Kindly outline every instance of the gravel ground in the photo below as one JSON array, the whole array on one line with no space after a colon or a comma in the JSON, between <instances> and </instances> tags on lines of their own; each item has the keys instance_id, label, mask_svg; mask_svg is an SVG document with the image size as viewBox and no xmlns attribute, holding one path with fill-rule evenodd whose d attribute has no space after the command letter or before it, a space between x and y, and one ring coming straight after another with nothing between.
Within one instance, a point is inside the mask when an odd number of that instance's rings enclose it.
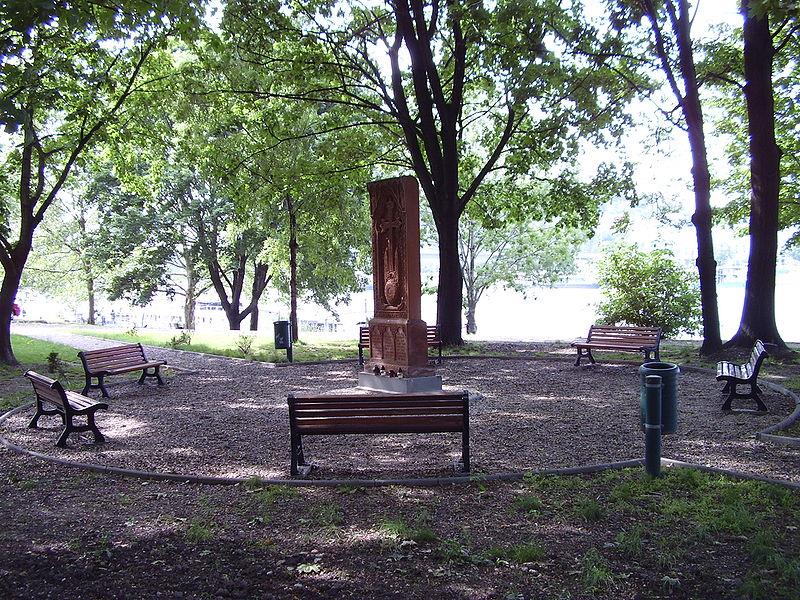
<instances>
[{"instance_id":1,"label":"gravel ground","mask_svg":"<svg viewBox=\"0 0 800 600\"><path fill-rule=\"evenodd\" d=\"M167 386L139 385L122 377L112 378L110 409L98 414L97 423L108 441L100 447L89 443L91 437L73 434L66 450L53 447L61 426L56 418L42 418L39 430L25 428L33 409L7 420L0 433L25 448L73 460L127 468L197 475L289 477L289 438L286 396L290 391L325 391L353 387L357 376L357 361L322 365L298 365L276 368L264 364L148 347L148 356L165 359L177 369L168 371ZM495 473L608 462L643 457L643 436L638 425L638 367L630 363L609 363L575 368L569 357L541 358L450 358L438 370L447 389L468 389L477 396L471 406L471 449L474 473ZM793 401L767 389L765 395L770 415L722 414L720 386L710 373L688 370L680 376L679 433L664 438L662 454L666 457L800 482L800 455L795 451L755 441L755 432L786 417L794 408ZM307 459L318 466L314 478L374 478L446 476L460 451L460 435L451 434L311 437L304 441ZM49 328L25 327L14 331L87 349L118 343L62 333Z\"/></svg>"}]
</instances>

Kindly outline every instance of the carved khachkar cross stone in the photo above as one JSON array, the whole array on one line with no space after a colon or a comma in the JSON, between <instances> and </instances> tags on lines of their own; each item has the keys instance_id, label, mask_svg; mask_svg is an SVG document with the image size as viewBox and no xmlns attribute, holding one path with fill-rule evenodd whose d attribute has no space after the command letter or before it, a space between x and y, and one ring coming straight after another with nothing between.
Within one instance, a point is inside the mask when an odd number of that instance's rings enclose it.
<instances>
[{"instance_id":1,"label":"carved khachkar cross stone","mask_svg":"<svg viewBox=\"0 0 800 600\"><path fill-rule=\"evenodd\" d=\"M371 358L365 365L365 372L405 377L431 376L435 371L427 366L426 324L421 319L421 290L419 244L419 199L418 184L415 178L406 176L372 182L368 185L372 223L372 241L374 316L369 325Z\"/></svg>"}]
</instances>

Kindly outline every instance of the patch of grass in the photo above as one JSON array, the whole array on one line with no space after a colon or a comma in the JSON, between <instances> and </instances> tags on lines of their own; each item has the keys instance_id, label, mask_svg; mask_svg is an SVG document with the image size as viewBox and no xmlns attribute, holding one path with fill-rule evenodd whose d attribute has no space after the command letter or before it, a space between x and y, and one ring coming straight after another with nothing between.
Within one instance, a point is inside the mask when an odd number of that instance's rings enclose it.
<instances>
[{"instance_id":1,"label":"patch of grass","mask_svg":"<svg viewBox=\"0 0 800 600\"><path fill-rule=\"evenodd\" d=\"M11 392L5 393L0 399L0 412L5 412L35 399L35 396L32 391L26 390L25 391Z\"/></svg>"},{"instance_id":2,"label":"patch of grass","mask_svg":"<svg viewBox=\"0 0 800 600\"><path fill-rule=\"evenodd\" d=\"M321 503L311 508L310 513L317 526L324 527L336 527L342 525L344 521L343 512L340 506L333 503Z\"/></svg>"},{"instance_id":3,"label":"patch of grass","mask_svg":"<svg viewBox=\"0 0 800 600\"><path fill-rule=\"evenodd\" d=\"M620 531L615 538L615 544L620 553L629 558L637 558L641 556L643 552L643 545L642 538L643 526L636 525L630 528Z\"/></svg>"},{"instance_id":4,"label":"patch of grass","mask_svg":"<svg viewBox=\"0 0 800 600\"><path fill-rule=\"evenodd\" d=\"M583 557L581 563L581 582L584 590L590 593L596 593L605 590L613 583L614 575L607 561L595 548L591 548Z\"/></svg>"},{"instance_id":5,"label":"patch of grass","mask_svg":"<svg viewBox=\"0 0 800 600\"><path fill-rule=\"evenodd\" d=\"M485 551L484 555L488 558L495 561L504 561L519 564L537 562L545 558L546 554L545 550L539 543L531 541L516 544L509 546L494 546Z\"/></svg>"},{"instance_id":6,"label":"patch of grass","mask_svg":"<svg viewBox=\"0 0 800 600\"><path fill-rule=\"evenodd\" d=\"M596 500L589 498L584 498L579 501L575 507L575 513L585 521L589 523L598 521L605 517L605 509Z\"/></svg>"},{"instance_id":7,"label":"patch of grass","mask_svg":"<svg viewBox=\"0 0 800 600\"><path fill-rule=\"evenodd\" d=\"M214 528L213 524L203 519L197 518L193 518L189 523L185 534L188 541L192 543L200 543L208 541L212 539L214 535Z\"/></svg>"},{"instance_id":8,"label":"patch of grass","mask_svg":"<svg viewBox=\"0 0 800 600\"><path fill-rule=\"evenodd\" d=\"M437 549L438 556L441 560L452 563L461 564L470 564L487 561L484 558L474 555L470 552L469 548L457 540L446 540L441 543Z\"/></svg>"},{"instance_id":9,"label":"patch of grass","mask_svg":"<svg viewBox=\"0 0 800 600\"><path fill-rule=\"evenodd\" d=\"M180 341L180 349L230 357L241 358L243 355L252 360L266 362L287 362L286 351L275 349L272 335L259 334L243 336L236 332L195 332L178 340L169 332L139 330L123 332L99 328L84 327L72 330L75 334L87 335L125 342L139 342L149 345L168 348L175 345L175 341ZM354 359L357 355L357 340L331 340L311 333L303 332L304 339L293 344L293 358L295 362L304 362L339 359Z\"/></svg>"},{"instance_id":10,"label":"patch of grass","mask_svg":"<svg viewBox=\"0 0 800 600\"><path fill-rule=\"evenodd\" d=\"M0 379L6 380L16 378L29 369L35 370L43 374L48 373L48 358L53 352L59 356L63 371L62 378L82 377L83 371L77 356L78 350L70 346L33 338L16 334L11 334L12 346L15 356L20 364L19 368L0 364Z\"/></svg>"},{"instance_id":11,"label":"patch of grass","mask_svg":"<svg viewBox=\"0 0 800 600\"><path fill-rule=\"evenodd\" d=\"M260 524L265 524L269 521L271 508L276 502L290 500L299 496L298 491L293 487L282 485L273 485L263 486L263 481L258 478L250 478L245 485L252 497L257 510L260 510L262 514L257 520Z\"/></svg>"},{"instance_id":12,"label":"patch of grass","mask_svg":"<svg viewBox=\"0 0 800 600\"><path fill-rule=\"evenodd\" d=\"M381 520L378 527L383 532L395 538L405 540L411 540L417 543L423 543L435 541L437 539L435 534L429 524L429 518L426 514L422 513L414 518L410 523L401 518L385 518Z\"/></svg>"},{"instance_id":13,"label":"patch of grass","mask_svg":"<svg viewBox=\"0 0 800 600\"><path fill-rule=\"evenodd\" d=\"M539 514L544 507L542 500L538 496L531 494L521 494L514 499L514 507L517 511L531 515Z\"/></svg>"}]
</instances>

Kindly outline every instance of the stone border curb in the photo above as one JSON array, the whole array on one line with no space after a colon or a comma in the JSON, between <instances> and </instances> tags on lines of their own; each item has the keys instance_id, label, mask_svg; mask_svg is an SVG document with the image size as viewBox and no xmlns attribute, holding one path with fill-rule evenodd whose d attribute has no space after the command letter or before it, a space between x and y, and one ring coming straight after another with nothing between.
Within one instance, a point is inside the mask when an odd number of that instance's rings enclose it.
<instances>
[{"instance_id":1,"label":"stone border curb","mask_svg":"<svg viewBox=\"0 0 800 600\"><path fill-rule=\"evenodd\" d=\"M785 419L779 423L768 427L756 433L756 439L762 441L793 447L800 447L800 437L791 437L773 434L773 432L784 430L797 422L800 418L800 397L792 391L785 387L768 381L763 381L762 384L777 392L785 395L791 398L795 401L795 410Z\"/></svg>"}]
</instances>

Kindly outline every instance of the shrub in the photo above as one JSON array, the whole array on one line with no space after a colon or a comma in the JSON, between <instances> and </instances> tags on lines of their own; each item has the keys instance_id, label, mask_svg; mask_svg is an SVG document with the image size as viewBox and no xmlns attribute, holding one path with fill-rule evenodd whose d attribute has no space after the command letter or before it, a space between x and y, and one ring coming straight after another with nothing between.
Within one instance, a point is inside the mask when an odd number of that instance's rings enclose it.
<instances>
[{"instance_id":1,"label":"shrub","mask_svg":"<svg viewBox=\"0 0 800 600\"><path fill-rule=\"evenodd\" d=\"M241 334L236 341L236 345L243 358L252 358L253 354L253 344L255 340L254 336Z\"/></svg>"},{"instance_id":2,"label":"shrub","mask_svg":"<svg viewBox=\"0 0 800 600\"><path fill-rule=\"evenodd\" d=\"M661 327L664 337L670 337L682 332L692 334L700 331L701 318L699 286L695 275L675 262L672 252L668 250L640 251L632 246L625 245L614 248L600 263L598 281L605 298L597 309L604 324Z\"/></svg>"},{"instance_id":3,"label":"shrub","mask_svg":"<svg viewBox=\"0 0 800 600\"><path fill-rule=\"evenodd\" d=\"M167 346L173 349L178 349L181 347L188 346L191 344L192 338L191 334L187 331L182 331L179 336L174 336L167 342Z\"/></svg>"}]
</instances>

